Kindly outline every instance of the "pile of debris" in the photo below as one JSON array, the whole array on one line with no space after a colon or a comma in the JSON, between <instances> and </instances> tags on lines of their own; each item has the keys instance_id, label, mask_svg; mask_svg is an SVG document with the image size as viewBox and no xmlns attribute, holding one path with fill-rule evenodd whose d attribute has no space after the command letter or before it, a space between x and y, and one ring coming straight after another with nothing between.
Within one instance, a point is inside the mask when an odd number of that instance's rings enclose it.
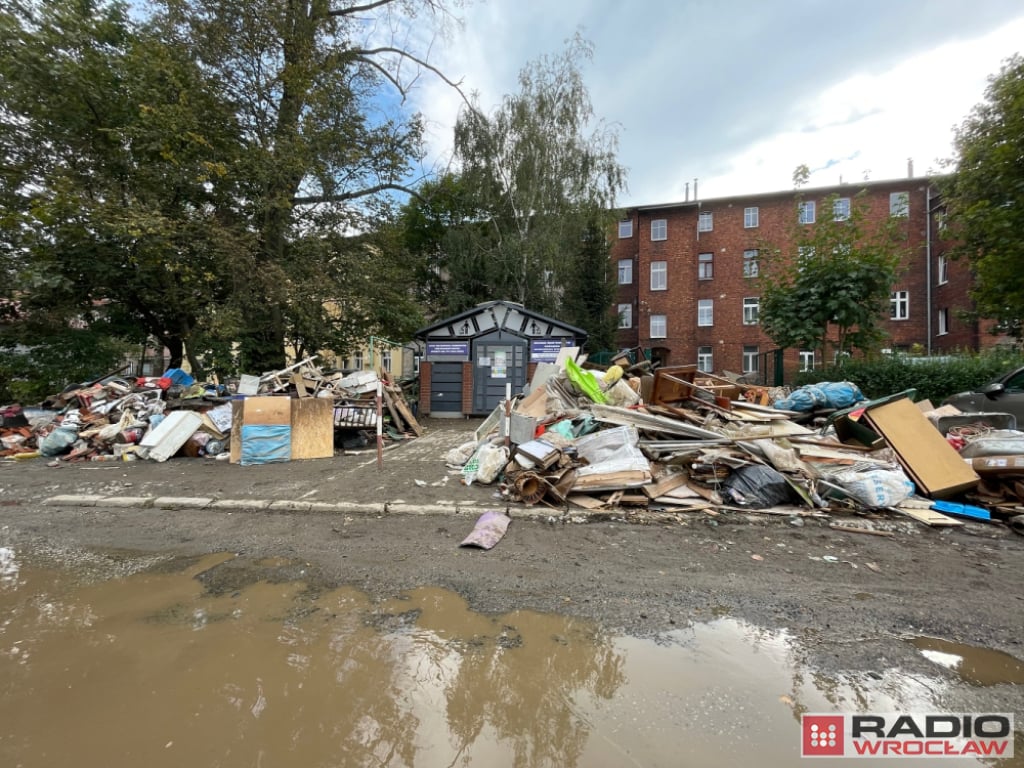
<instances>
[{"instance_id":1,"label":"pile of debris","mask_svg":"<svg viewBox=\"0 0 1024 768\"><path fill-rule=\"evenodd\" d=\"M169 369L160 377L124 378L119 371L81 385L72 385L32 409L13 404L0 408L0 457L19 459L45 457L56 461L149 459L163 461L174 456L206 456L244 464L332 456L335 448L363 447L375 439L380 421L382 439L401 440L421 436L422 430L399 387L386 376L370 371L324 374L310 357L288 368L259 376L245 376L229 385L197 382L182 369ZM269 433L276 433L272 448L246 451L246 434L250 434L249 446L260 446Z\"/></svg>"},{"instance_id":2,"label":"pile of debris","mask_svg":"<svg viewBox=\"0 0 1024 768\"><path fill-rule=\"evenodd\" d=\"M578 365L569 358L563 366L539 365L526 395L509 399L494 410L471 440L446 455L448 466L460 469L465 483L497 484L504 499L530 505L543 504L573 516L607 513L643 520L645 515L701 511L713 517L726 510L791 516L796 525L801 517L848 517L833 527L887 535L885 521L901 514L931 526L962 526L965 520L1004 523L1024 534L1024 437L1008 414L954 414L917 400L914 389L871 401L851 382L829 382L789 391L747 385L698 371L696 366L663 367L637 376L615 364L606 369Z\"/></svg>"}]
</instances>

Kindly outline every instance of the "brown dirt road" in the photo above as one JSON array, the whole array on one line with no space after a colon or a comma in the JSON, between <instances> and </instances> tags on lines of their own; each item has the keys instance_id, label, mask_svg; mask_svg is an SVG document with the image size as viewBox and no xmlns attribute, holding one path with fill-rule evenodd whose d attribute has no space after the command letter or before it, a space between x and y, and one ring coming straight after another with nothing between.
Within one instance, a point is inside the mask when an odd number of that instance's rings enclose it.
<instances>
[{"instance_id":1,"label":"brown dirt road","mask_svg":"<svg viewBox=\"0 0 1024 768\"><path fill-rule=\"evenodd\" d=\"M107 563L146 563L139 553L193 555L228 550L244 556L217 569L221 587L255 579L303 579L316 586L353 585L381 598L424 584L445 587L463 595L474 610L497 613L523 608L581 616L630 634L649 635L726 615L769 628L788 627L815 649L815 662L824 668L863 671L895 666L932 675L947 673L915 651L908 638L926 636L999 650L1024 660L1024 538L1000 527L975 524L941 532L908 521L891 538L840 532L813 518L796 527L788 517L724 513L713 519L699 512L643 525L609 519L581 524L515 505L509 511L513 521L504 539L489 553L457 546L484 509L505 509L493 486L463 486L442 462L447 450L465 440L479 422L426 421L426 435L387 450L380 470L373 449L330 459L245 467L208 459L173 459L167 462L100 462L49 466L46 460L0 462L0 545L49 553L63 561L96 562L97 551ZM46 499L69 494L94 494L112 498L169 496L251 500L253 504L221 509L102 503L94 506L48 503ZM1012 711L1024 721L1024 685L977 688L961 684L950 710ZM365 511L386 500L405 510L431 509L432 515ZM313 503L351 503L351 511L324 511ZM266 508L268 500L291 501L291 508ZM279 565L259 569L254 563L270 557Z\"/></svg>"}]
</instances>

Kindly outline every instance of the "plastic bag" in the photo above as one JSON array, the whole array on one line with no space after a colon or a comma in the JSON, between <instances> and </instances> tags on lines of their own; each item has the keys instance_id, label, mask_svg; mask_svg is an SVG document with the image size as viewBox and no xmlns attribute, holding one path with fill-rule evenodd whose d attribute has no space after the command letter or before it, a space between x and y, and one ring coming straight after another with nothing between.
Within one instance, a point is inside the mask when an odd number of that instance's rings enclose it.
<instances>
[{"instance_id":1,"label":"plastic bag","mask_svg":"<svg viewBox=\"0 0 1024 768\"><path fill-rule=\"evenodd\" d=\"M792 499L792 491L788 482L782 474L769 466L758 464L749 464L736 469L724 480L720 493L723 499L740 507L761 508L768 508L776 505L789 503Z\"/></svg>"},{"instance_id":2,"label":"plastic bag","mask_svg":"<svg viewBox=\"0 0 1024 768\"><path fill-rule=\"evenodd\" d=\"M478 467L475 479L484 484L489 484L495 481L509 460L509 452L505 446L497 446L486 442L477 452Z\"/></svg>"},{"instance_id":3,"label":"plastic bag","mask_svg":"<svg viewBox=\"0 0 1024 768\"><path fill-rule=\"evenodd\" d=\"M605 396L601 390L600 384L592 371L582 369L571 359L567 359L565 366L567 375L572 384L582 393L592 401L599 404L607 404Z\"/></svg>"},{"instance_id":4,"label":"plastic bag","mask_svg":"<svg viewBox=\"0 0 1024 768\"><path fill-rule=\"evenodd\" d=\"M912 495L915 489L914 485L901 470L874 469L865 471L846 471L833 474L829 477L857 500L870 507L885 507L895 505Z\"/></svg>"},{"instance_id":5,"label":"plastic bag","mask_svg":"<svg viewBox=\"0 0 1024 768\"><path fill-rule=\"evenodd\" d=\"M782 398L774 402L773 406L777 409L801 412L809 412L819 408L828 408L839 409L852 406L865 398L858 387L851 382L823 382L817 384L803 386L792 392L788 398Z\"/></svg>"},{"instance_id":6,"label":"plastic bag","mask_svg":"<svg viewBox=\"0 0 1024 768\"><path fill-rule=\"evenodd\" d=\"M58 427L43 438L39 443L38 448L40 455L49 457L61 455L68 452L77 440L78 435L76 430Z\"/></svg>"},{"instance_id":7,"label":"plastic bag","mask_svg":"<svg viewBox=\"0 0 1024 768\"><path fill-rule=\"evenodd\" d=\"M478 445L476 441L468 441L450 450L446 455L446 464L451 467L462 467L473 457Z\"/></svg>"}]
</instances>

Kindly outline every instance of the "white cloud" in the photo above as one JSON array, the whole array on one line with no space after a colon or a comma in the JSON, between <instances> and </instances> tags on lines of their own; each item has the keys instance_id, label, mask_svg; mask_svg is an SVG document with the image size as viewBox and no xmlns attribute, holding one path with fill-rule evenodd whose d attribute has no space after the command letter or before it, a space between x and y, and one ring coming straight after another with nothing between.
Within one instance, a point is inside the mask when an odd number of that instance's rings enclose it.
<instances>
[{"instance_id":1,"label":"white cloud","mask_svg":"<svg viewBox=\"0 0 1024 768\"><path fill-rule=\"evenodd\" d=\"M653 0L631 5L602 0L516 1L494 0L467 8L465 29L436 51L438 66L478 94L483 108L494 109L504 94L518 91L516 75L529 60L559 51L578 27L596 45L595 59L583 69L597 116L621 127L620 162L629 169L630 189L619 201L625 205L681 200L696 177L702 198L787 189L795 166L806 163L814 172L810 184L904 177L910 157L919 176L952 155L953 130L983 98L987 80L1024 40L1024 7L1016 0L862 0L854 14L849 7L815 0L792 0L784 6L752 0ZM432 158L450 157L451 134L460 103L458 95L442 83L427 79L414 100L429 122Z\"/></svg>"}]
</instances>

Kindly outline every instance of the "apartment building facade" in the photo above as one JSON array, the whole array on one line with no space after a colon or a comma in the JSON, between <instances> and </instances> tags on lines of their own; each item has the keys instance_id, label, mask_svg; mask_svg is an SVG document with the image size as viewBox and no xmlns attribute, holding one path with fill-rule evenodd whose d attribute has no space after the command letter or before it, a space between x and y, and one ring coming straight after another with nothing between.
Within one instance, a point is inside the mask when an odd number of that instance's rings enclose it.
<instances>
[{"instance_id":1,"label":"apartment building facade","mask_svg":"<svg viewBox=\"0 0 1024 768\"><path fill-rule=\"evenodd\" d=\"M942 206L934 183L926 177L910 178L642 206L626 210L612 237L612 259L619 278L615 308L620 320L616 340L620 349L641 348L663 365L697 364L702 371L740 373L768 381L791 381L798 370L820 366L823 362L814 350L785 350L780 354L759 323L760 300L759 273L762 250L768 245L791 253L794 219L810 228L827 216L849 215L850 205L864 205L869 228L883 217L898 217L909 255L891 292L889 315L884 321L888 350L934 354L993 345L997 340L960 316L970 305L968 294L971 278L968 265L947 258L948 243L942 239Z\"/></svg>"}]
</instances>

